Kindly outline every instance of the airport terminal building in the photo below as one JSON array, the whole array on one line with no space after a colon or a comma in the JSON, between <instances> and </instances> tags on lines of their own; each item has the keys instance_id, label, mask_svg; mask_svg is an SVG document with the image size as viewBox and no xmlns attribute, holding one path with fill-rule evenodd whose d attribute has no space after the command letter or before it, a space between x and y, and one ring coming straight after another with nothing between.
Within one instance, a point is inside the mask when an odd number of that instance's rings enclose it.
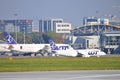
<instances>
[{"instance_id":1,"label":"airport terminal building","mask_svg":"<svg viewBox=\"0 0 120 80\"><path fill-rule=\"evenodd\" d=\"M101 45L100 44L101 49L108 53L109 54L116 53L120 53L120 31L114 31L110 32L103 32L100 36L100 43Z\"/></svg>"},{"instance_id":2,"label":"airport terminal building","mask_svg":"<svg viewBox=\"0 0 120 80\"><path fill-rule=\"evenodd\" d=\"M109 20L107 19L102 18L98 18L94 17L96 18L90 17L92 18L88 17L90 18L85 18L83 22L84 22L82 27L78 27L71 30L71 36L69 38L70 41L69 41L71 45L75 48L79 49L84 48L98 48L104 51L109 54L120 53L120 28L118 26L109 24Z\"/></svg>"}]
</instances>

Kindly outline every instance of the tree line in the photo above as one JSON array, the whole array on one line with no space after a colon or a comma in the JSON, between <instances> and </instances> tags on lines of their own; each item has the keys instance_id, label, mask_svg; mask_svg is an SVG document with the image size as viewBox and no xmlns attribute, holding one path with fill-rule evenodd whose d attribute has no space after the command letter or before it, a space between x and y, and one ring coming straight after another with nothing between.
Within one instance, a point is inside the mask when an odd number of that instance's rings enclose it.
<instances>
[{"instance_id":1,"label":"tree line","mask_svg":"<svg viewBox=\"0 0 120 80\"><path fill-rule=\"evenodd\" d=\"M50 32L43 33L39 32L28 33L26 34L19 32L15 33L17 32L11 32L10 34L15 40L16 38L16 33L17 35L17 43L21 43L20 44L24 43L24 38L25 40L26 45L27 44L31 44L36 43L34 44L45 43L49 43L49 40L52 40L56 43L64 43L64 39L61 34L50 31ZM2 32L0 35L0 40L4 40L5 38L5 37ZM24 37L25 35L25 38Z\"/></svg>"}]
</instances>

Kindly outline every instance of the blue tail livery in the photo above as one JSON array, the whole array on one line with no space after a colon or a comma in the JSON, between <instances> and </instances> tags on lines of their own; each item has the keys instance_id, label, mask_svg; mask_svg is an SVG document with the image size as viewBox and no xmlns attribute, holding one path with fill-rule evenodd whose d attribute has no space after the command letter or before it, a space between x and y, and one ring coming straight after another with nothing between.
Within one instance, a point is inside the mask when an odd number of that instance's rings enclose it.
<instances>
[{"instance_id":1,"label":"blue tail livery","mask_svg":"<svg viewBox=\"0 0 120 80\"><path fill-rule=\"evenodd\" d=\"M9 33L5 32L4 31L5 40L10 44L17 44L17 42L13 39Z\"/></svg>"},{"instance_id":2,"label":"blue tail livery","mask_svg":"<svg viewBox=\"0 0 120 80\"><path fill-rule=\"evenodd\" d=\"M69 49L69 46L65 45L61 45L57 46L52 40L49 40L49 45L50 43L51 50L64 50Z\"/></svg>"}]
</instances>

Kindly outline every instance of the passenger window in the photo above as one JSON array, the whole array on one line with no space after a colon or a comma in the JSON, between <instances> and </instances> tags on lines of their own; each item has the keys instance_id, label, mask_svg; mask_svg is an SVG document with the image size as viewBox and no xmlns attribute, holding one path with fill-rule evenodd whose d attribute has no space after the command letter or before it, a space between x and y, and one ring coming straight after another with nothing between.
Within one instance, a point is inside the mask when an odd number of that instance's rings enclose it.
<instances>
[{"instance_id":1,"label":"passenger window","mask_svg":"<svg viewBox=\"0 0 120 80\"><path fill-rule=\"evenodd\" d=\"M22 49L22 46L20 46L20 49Z\"/></svg>"}]
</instances>

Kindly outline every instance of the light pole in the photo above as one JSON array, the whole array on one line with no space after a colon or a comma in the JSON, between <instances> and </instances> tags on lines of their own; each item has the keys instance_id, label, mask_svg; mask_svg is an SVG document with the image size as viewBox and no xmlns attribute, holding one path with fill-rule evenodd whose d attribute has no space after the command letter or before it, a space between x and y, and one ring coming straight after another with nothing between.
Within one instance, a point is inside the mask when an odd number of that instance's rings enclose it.
<instances>
[{"instance_id":1,"label":"light pole","mask_svg":"<svg viewBox=\"0 0 120 80\"><path fill-rule=\"evenodd\" d=\"M16 43L17 41L17 34L18 30L16 22L17 22L17 19L15 18L15 30L14 28L15 31L13 32L16 32ZM16 14L18 13L14 14L15 17L19 14Z\"/></svg>"},{"instance_id":2,"label":"light pole","mask_svg":"<svg viewBox=\"0 0 120 80\"><path fill-rule=\"evenodd\" d=\"M100 28L99 27L100 27L98 23L98 48L99 50L100 48L100 34L99 31L100 33Z\"/></svg>"},{"instance_id":3,"label":"light pole","mask_svg":"<svg viewBox=\"0 0 120 80\"><path fill-rule=\"evenodd\" d=\"M25 28L23 28L24 32L24 45L25 43Z\"/></svg>"}]
</instances>

